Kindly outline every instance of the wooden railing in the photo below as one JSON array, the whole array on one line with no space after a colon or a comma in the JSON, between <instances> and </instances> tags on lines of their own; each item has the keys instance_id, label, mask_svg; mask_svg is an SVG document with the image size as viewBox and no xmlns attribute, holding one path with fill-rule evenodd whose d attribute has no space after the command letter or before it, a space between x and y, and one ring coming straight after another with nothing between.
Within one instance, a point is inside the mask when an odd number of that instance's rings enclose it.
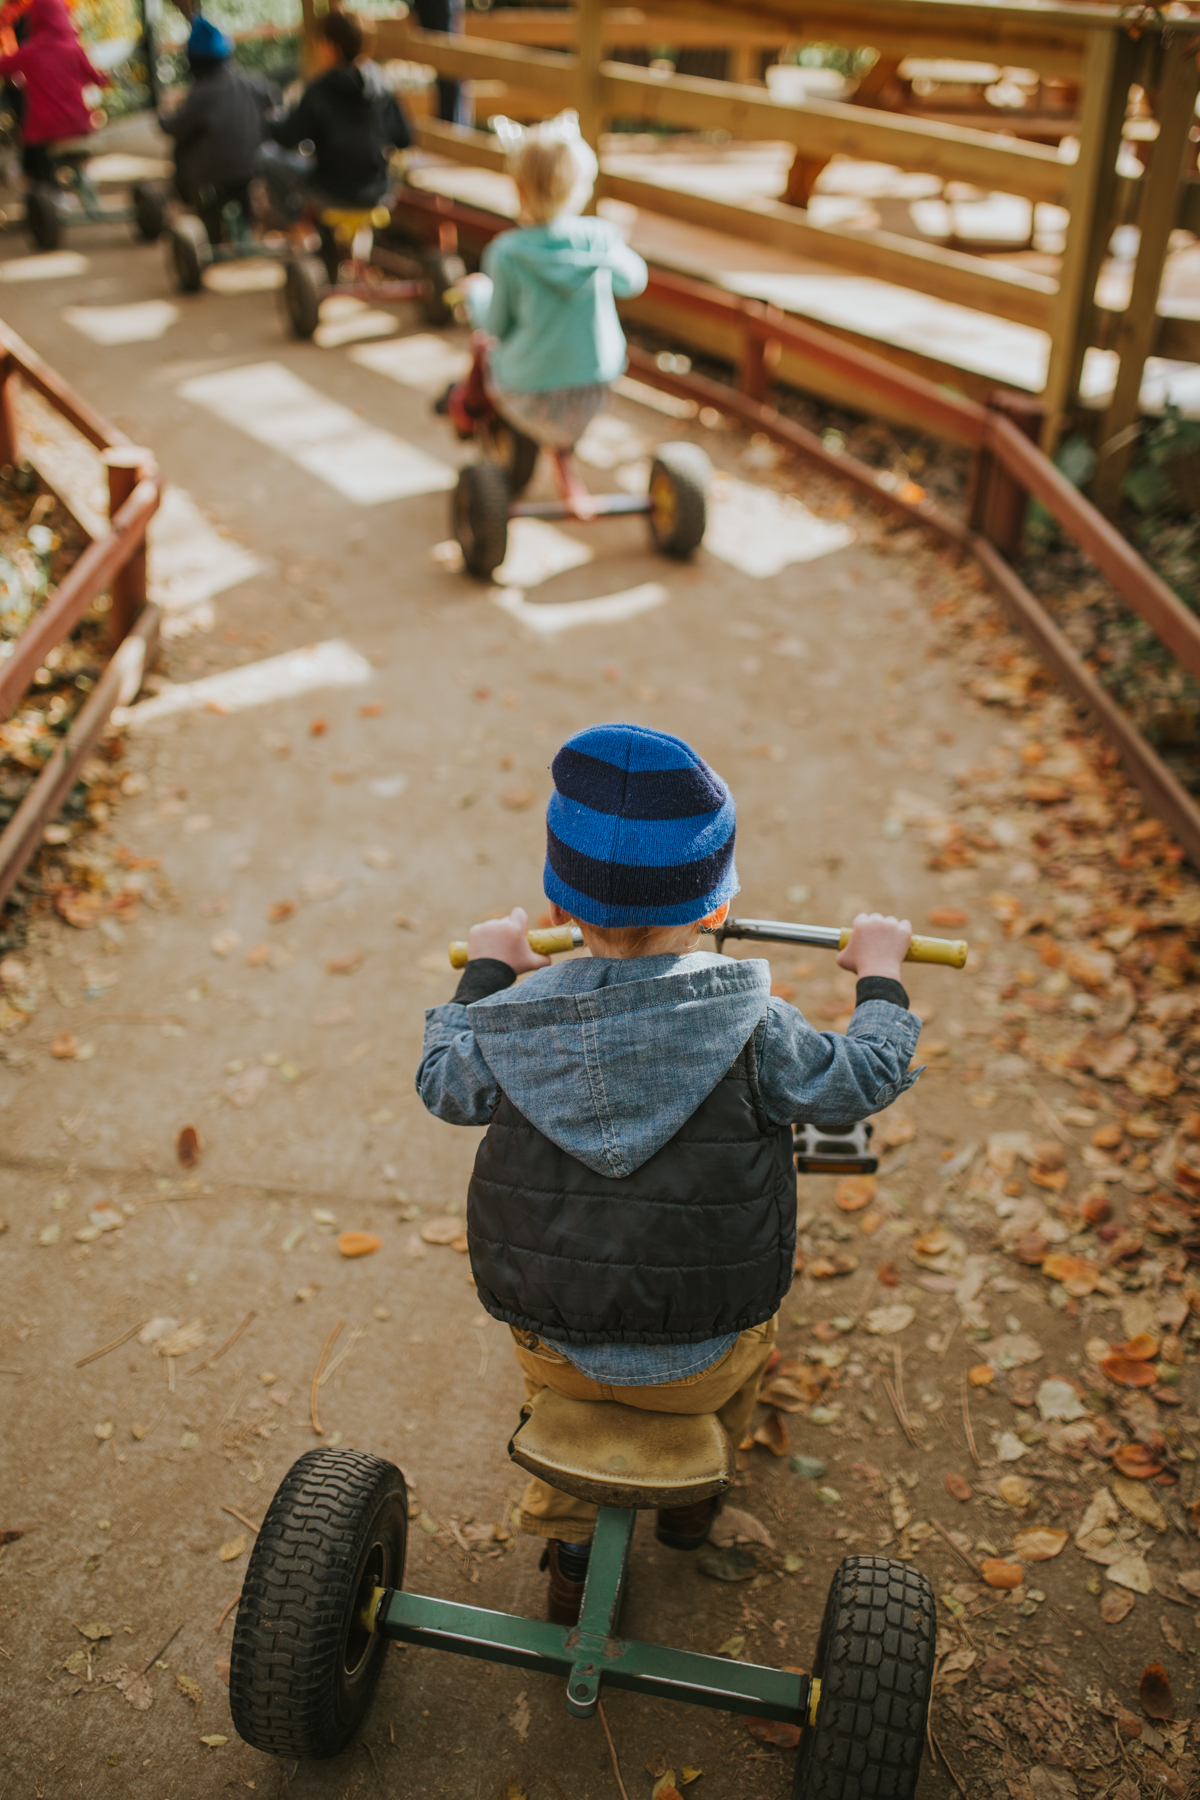
<instances>
[{"instance_id":1,"label":"wooden railing","mask_svg":"<svg viewBox=\"0 0 1200 1800\"><path fill-rule=\"evenodd\" d=\"M1200 622L1094 505L1067 480L1031 438L1041 420L1039 406L1000 393L987 405L947 391L910 371L775 308L678 274L652 268L647 295L675 320L715 321L737 341L738 386L712 380L631 345L628 366L634 378L742 421L856 490L874 505L944 542L975 555L991 583L1054 670L1100 723L1151 806L1171 827L1192 863L1200 869L1200 808L1074 649L1016 569L1029 500L1036 498L1182 665L1200 680ZM865 410L886 410L925 430L968 447L974 455L969 516L961 519L845 452L838 452L771 404L772 382L785 354L831 371L861 396ZM451 249L459 231L477 246L511 227L511 221L419 190L406 190L396 216L409 230Z\"/></svg>"},{"instance_id":2,"label":"wooden railing","mask_svg":"<svg viewBox=\"0 0 1200 1800\"><path fill-rule=\"evenodd\" d=\"M0 837L0 906L41 844L43 831L70 792L115 707L134 699L157 642L161 610L147 598L145 541L148 524L161 502L161 484L151 452L132 445L82 399L9 328L0 324L0 464L17 464L22 457L13 383L19 379L30 387L99 451L107 471L111 522L105 535L90 541L51 597L31 621L0 668L0 723L17 709L49 653L69 636L101 593L109 590L108 660L99 679Z\"/></svg>"},{"instance_id":3,"label":"wooden railing","mask_svg":"<svg viewBox=\"0 0 1200 1800\"><path fill-rule=\"evenodd\" d=\"M593 143L613 117L791 144L799 158L818 165L834 154L876 161L1068 208L1070 223L1055 276L890 233L816 224L804 206L766 199L736 204L606 169L600 192L655 213L745 238L1046 331L1050 341L1043 402L1042 445L1052 452L1075 412L1085 352L1097 342L1118 352L1117 385L1100 424L1095 494L1110 505L1125 474L1145 359L1157 347L1192 355L1197 336L1183 324L1157 318L1155 305L1170 235L1191 199L1182 182L1200 76L1196 54L1200 17L1176 20L1112 5L967 4L952 0L857 0L849 9L811 8L802 0L728 0L722 5L659 0L641 17L645 43L657 32L686 45L689 30L731 46L768 37L873 47L882 57L955 56L1028 66L1042 76L1079 82L1078 154L1072 163L1051 146L1005 137L1003 114L992 131L889 113L878 107L812 98L793 104L773 99L761 85L706 80L609 60L607 51L636 37L635 10L582 0L572 9L504 11L459 38L419 31L408 21L380 21L377 53L429 62L445 77L504 83L538 111L574 104ZM1130 307L1118 317L1101 314L1094 299L1097 276L1121 207L1131 209L1140 234ZM1158 130L1147 175L1132 192L1116 170L1130 88L1135 81L1155 97ZM495 167L487 136L427 121L422 141L460 160Z\"/></svg>"}]
</instances>

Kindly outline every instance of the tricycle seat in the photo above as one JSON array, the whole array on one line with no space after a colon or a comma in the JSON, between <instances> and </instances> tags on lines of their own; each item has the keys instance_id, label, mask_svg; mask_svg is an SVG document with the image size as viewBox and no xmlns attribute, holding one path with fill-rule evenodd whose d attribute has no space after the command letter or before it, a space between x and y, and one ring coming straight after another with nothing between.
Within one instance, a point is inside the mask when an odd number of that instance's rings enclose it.
<instances>
[{"instance_id":1,"label":"tricycle seat","mask_svg":"<svg viewBox=\"0 0 1200 1800\"><path fill-rule=\"evenodd\" d=\"M733 1455L726 1433L714 1414L682 1415L641 1411L616 1402L581 1402L544 1389L522 1408L522 1420L508 1447L513 1461L559 1490L602 1506L632 1509L675 1508L724 1492L733 1484Z\"/></svg>"}]
</instances>

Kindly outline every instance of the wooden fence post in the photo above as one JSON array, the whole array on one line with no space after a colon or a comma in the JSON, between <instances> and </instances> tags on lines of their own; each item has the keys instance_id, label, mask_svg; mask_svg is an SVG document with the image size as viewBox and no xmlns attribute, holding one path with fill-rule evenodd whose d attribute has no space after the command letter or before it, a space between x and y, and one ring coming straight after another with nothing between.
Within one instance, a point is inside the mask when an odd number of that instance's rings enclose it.
<instances>
[{"instance_id":1,"label":"wooden fence post","mask_svg":"<svg viewBox=\"0 0 1200 1800\"><path fill-rule=\"evenodd\" d=\"M1054 453L1075 402L1094 309L1095 285L1107 246L1116 187L1116 161L1138 44L1125 32L1093 30L1088 39L1079 134L1080 144L1068 195L1070 219L1051 322L1050 358L1044 395L1045 413L1040 444L1048 456Z\"/></svg>"},{"instance_id":2,"label":"wooden fence post","mask_svg":"<svg viewBox=\"0 0 1200 1800\"><path fill-rule=\"evenodd\" d=\"M1092 499L1103 509L1110 510L1118 501L1134 444L1130 429L1139 417L1139 400L1145 361L1152 349L1158 325L1157 302L1169 240L1177 221L1179 191L1200 82L1195 42L1167 39L1162 48L1156 111L1159 127L1142 184L1137 219L1140 236L1129 303L1119 323L1115 346L1120 359L1114 391L1105 414L1099 436L1099 463L1091 488Z\"/></svg>"},{"instance_id":3,"label":"wooden fence post","mask_svg":"<svg viewBox=\"0 0 1200 1800\"><path fill-rule=\"evenodd\" d=\"M980 454L978 486L972 498L972 524L1011 562L1020 556L1029 501L1029 493L987 448L986 442ZM1043 419L1042 401L1034 397L1001 391L991 396L988 403L989 410L1007 416L1032 442L1037 442Z\"/></svg>"},{"instance_id":4,"label":"wooden fence post","mask_svg":"<svg viewBox=\"0 0 1200 1800\"><path fill-rule=\"evenodd\" d=\"M0 466L9 465L15 468L20 458L19 437L15 406L14 383L16 369L12 356L5 354L0 357Z\"/></svg>"},{"instance_id":5,"label":"wooden fence post","mask_svg":"<svg viewBox=\"0 0 1200 1800\"><path fill-rule=\"evenodd\" d=\"M145 539L111 582L111 609L109 625L109 647L115 649L132 628L147 600L147 574ZM147 449L129 445L117 445L101 451L101 459L107 470L110 519L114 517L144 476L155 471L153 454Z\"/></svg>"},{"instance_id":6,"label":"wooden fence post","mask_svg":"<svg viewBox=\"0 0 1200 1800\"><path fill-rule=\"evenodd\" d=\"M599 159L601 134L604 126L604 87L601 66L604 53L604 23L603 0L579 0L578 12L577 67L577 91L576 102L582 135ZM589 210L595 211L594 195Z\"/></svg>"}]
</instances>

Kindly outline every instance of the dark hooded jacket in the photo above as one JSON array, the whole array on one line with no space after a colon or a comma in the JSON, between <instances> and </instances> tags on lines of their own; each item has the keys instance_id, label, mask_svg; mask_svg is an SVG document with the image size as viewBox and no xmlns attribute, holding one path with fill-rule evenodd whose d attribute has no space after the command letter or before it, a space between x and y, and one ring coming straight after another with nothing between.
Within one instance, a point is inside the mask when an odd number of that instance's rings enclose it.
<instances>
[{"instance_id":1,"label":"dark hooded jacket","mask_svg":"<svg viewBox=\"0 0 1200 1800\"><path fill-rule=\"evenodd\" d=\"M175 140L176 180L180 195L190 204L196 203L205 187L241 187L253 177L266 132L265 115L270 96L226 60L197 75L192 88L178 110L159 119L163 130Z\"/></svg>"},{"instance_id":2,"label":"dark hooded jacket","mask_svg":"<svg viewBox=\"0 0 1200 1800\"><path fill-rule=\"evenodd\" d=\"M34 0L24 18L25 36L16 52L0 58L0 77L17 82L23 89L22 138L27 147L89 134L93 129L91 113L82 96L86 86L107 87L109 77L94 68L79 42L63 0Z\"/></svg>"},{"instance_id":3,"label":"dark hooded jacket","mask_svg":"<svg viewBox=\"0 0 1200 1800\"><path fill-rule=\"evenodd\" d=\"M412 137L404 114L377 64L339 63L309 85L295 110L269 128L276 142L293 150L309 140L314 147L316 161L315 184L330 199L348 207L375 205L388 189L388 150L408 148Z\"/></svg>"}]
</instances>

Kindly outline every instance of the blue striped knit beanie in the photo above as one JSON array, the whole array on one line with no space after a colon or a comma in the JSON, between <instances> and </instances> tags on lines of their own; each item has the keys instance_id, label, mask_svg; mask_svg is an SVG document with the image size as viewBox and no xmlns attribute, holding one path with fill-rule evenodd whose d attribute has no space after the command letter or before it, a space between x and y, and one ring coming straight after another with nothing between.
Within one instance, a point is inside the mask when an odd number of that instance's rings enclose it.
<instances>
[{"instance_id":1,"label":"blue striped knit beanie","mask_svg":"<svg viewBox=\"0 0 1200 1800\"><path fill-rule=\"evenodd\" d=\"M598 927L666 926L696 922L736 895L739 886L734 860L736 818L734 801L724 781L682 739L635 725L614 723L591 727L570 737L551 764L555 787L547 812L546 895L574 917Z\"/></svg>"}]
</instances>

